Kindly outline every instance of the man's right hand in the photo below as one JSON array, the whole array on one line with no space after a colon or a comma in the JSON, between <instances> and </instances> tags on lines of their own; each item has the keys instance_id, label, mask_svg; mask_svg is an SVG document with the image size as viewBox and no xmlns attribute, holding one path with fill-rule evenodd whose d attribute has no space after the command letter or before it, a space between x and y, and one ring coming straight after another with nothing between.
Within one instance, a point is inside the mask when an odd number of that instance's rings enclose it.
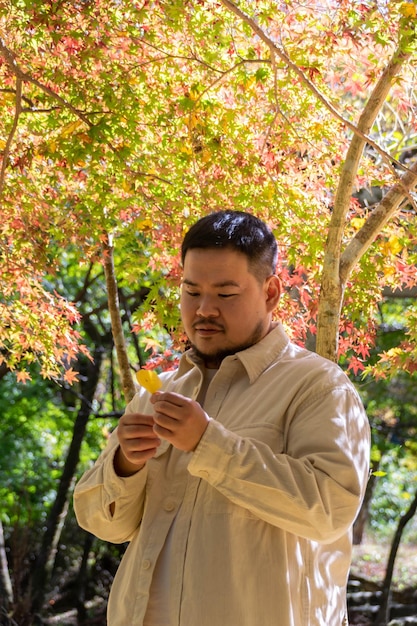
<instances>
[{"instance_id":1,"label":"man's right hand","mask_svg":"<svg viewBox=\"0 0 417 626\"><path fill-rule=\"evenodd\" d=\"M120 419L117 430L117 434L119 441L119 446L114 458L114 467L115 471L119 476L124 477L134 474L142 468L148 460L154 456L161 442L161 441L155 434L153 429L154 421L152 416L138 413L124 414Z\"/></svg>"}]
</instances>

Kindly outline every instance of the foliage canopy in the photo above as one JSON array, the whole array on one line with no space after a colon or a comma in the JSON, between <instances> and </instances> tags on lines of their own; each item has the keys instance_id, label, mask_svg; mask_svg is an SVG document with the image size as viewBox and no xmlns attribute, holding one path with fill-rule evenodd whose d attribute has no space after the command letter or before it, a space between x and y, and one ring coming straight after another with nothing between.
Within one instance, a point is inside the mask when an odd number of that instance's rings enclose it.
<instances>
[{"instance_id":1,"label":"foliage canopy","mask_svg":"<svg viewBox=\"0 0 417 626\"><path fill-rule=\"evenodd\" d=\"M179 328L177 302L168 303L179 281L178 244L189 223L207 211L231 207L251 211L270 222L281 245L280 272L287 289L279 312L297 340L303 342L317 330L317 303L326 257L335 257L365 231L379 195L396 183L404 168L412 166L416 147L415 56L415 4L407 2L378 3L347 1L304 4L264 0L236 3L225 0L116 2L51 0L6 0L0 8L1 148L3 155L0 183L2 209L0 267L2 328L0 332L1 361L25 381L29 364L36 359L44 377L56 377L81 348L76 327L80 312L57 287L60 274L66 270L67 249L82 262L101 262L109 235L115 240L116 253L125 259L118 268L120 281L150 282L149 313L139 313L136 323L145 330L154 324L154 316L169 329ZM374 333L373 313L383 288L414 288L416 279L415 200L406 189L395 217L374 231L368 248L343 287L344 305L340 322L340 353L350 352L352 369L361 369ZM346 215L340 218L341 237L326 250L326 238L333 233L332 216L349 145L356 136L365 143L359 169L352 168ZM374 92L390 63L394 68L387 93L363 127L361 114L378 94ZM405 346L411 369L415 361L411 343ZM410 313L410 332L414 332L416 314ZM339 302L329 302L338 315Z\"/></svg>"}]
</instances>

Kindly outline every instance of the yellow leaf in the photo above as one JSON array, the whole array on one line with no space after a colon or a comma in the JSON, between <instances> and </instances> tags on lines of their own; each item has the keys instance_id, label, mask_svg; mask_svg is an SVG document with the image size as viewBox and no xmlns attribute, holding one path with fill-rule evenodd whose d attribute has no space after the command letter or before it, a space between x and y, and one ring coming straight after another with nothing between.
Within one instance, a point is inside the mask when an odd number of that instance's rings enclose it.
<instances>
[{"instance_id":1,"label":"yellow leaf","mask_svg":"<svg viewBox=\"0 0 417 626\"><path fill-rule=\"evenodd\" d=\"M381 243L381 249L384 256L390 256L395 255L400 253L403 247L398 237L392 235L389 240Z\"/></svg>"},{"instance_id":2,"label":"yellow leaf","mask_svg":"<svg viewBox=\"0 0 417 626\"><path fill-rule=\"evenodd\" d=\"M253 90L251 89L256 83L256 78L255 74L250 75L252 76L246 76L243 81L242 84L245 90L245 94L246 93Z\"/></svg>"},{"instance_id":3,"label":"yellow leaf","mask_svg":"<svg viewBox=\"0 0 417 626\"><path fill-rule=\"evenodd\" d=\"M189 98L194 101L199 97L199 92L197 88L193 86L194 87L191 87L189 95Z\"/></svg>"},{"instance_id":4,"label":"yellow leaf","mask_svg":"<svg viewBox=\"0 0 417 626\"><path fill-rule=\"evenodd\" d=\"M353 227L355 230L359 230L364 225L366 220L363 218L352 218L351 221L351 223Z\"/></svg>"},{"instance_id":5,"label":"yellow leaf","mask_svg":"<svg viewBox=\"0 0 417 626\"><path fill-rule=\"evenodd\" d=\"M146 218L137 222L137 226L140 231L147 231L154 228L154 223L148 218Z\"/></svg>"},{"instance_id":6,"label":"yellow leaf","mask_svg":"<svg viewBox=\"0 0 417 626\"><path fill-rule=\"evenodd\" d=\"M188 123L188 127L191 129L194 129L200 121L198 116L194 113L191 113L189 117Z\"/></svg>"},{"instance_id":7,"label":"yellow leaf","mask_svg":"<svg viewBox=\"0 0 417 626\"><path fill-rule=\"evenodd\" d=\"M136 374L136 377L139 384L143 387L151 394L152 394L159 390L162 384L156 372L151 370L140 369Z\"/></svg>"},{"instance_id":8,"label":"yellow leaf","mask_svg":"<svg viewBox=\"0 0 417 626\"><path fill-rule=\"evenodd\" d=\"M417 11L416 6L414 2L405 2L401 5L400 10L403 16L407 17L416 18L417 16Z\"/></svg>"},{"instance_id":9,"label":"yellow leaf","mask_svg":"<svg viewBox=\"0 0 417 626\"><path fill-rule=\"evenodd\" d=\"M201 156L203 163L207 163L210 159L211 158L211 154L209 150L205 149L203 149L201 155Z\"/></svg>"},{"instance_id":10,"label":"yellow leaf","mask_svg":"<svg viewBox=\"0 0 417 626\"><path fill-rule=\"evenodd\" d=\"M400 355L401 353L401 348L395 347L386 351L386 355L390 358L394 358Z\"/></svg>"},{"instance_id":11,"label":"yellow leaf","mask_svg":"<svg viewBox=\"0 0 417 626\"><path fill-rule=\"evenodd\" d=\"M391 266L385 266L383 269L384 276L387 277L392 276L396 274L396 270L395 267Z\"/></svg>"},{"instance_id":12,"label":"yellow leaf","mask_svg":"<svg viewBox=\"0 0 417 626\"><path fill-rule=\"evenodd\" d=\"M60 132L61 137L65 138L75 133L78 129L82 127L84 123L80 120L76 120L76 121L70 123L66 125L62 128L61 133Z\"/></svg>"},{"instance_id":13,"label":"yellow leaf","mask_svg":"<svg viewBox=\"0 0 417 626\"><path fill-rule=\"evenodd\" d=\"M403 246L401 244L397 236L392 235L389 240L388 243L389 248L392 254L397 254L401 251Z\"/></svg>"},{"instance_id":14,"label":"yellow leaf","mask_svg":"<svg viewBox=\"0 0 417 626\"><path fill-rule=\"evenodd\" d=\"M7 104L11 104L15 102L16 98L15 94L12 92L2 92L0 95L0 105Z\"/></svg>"}]
</instances>

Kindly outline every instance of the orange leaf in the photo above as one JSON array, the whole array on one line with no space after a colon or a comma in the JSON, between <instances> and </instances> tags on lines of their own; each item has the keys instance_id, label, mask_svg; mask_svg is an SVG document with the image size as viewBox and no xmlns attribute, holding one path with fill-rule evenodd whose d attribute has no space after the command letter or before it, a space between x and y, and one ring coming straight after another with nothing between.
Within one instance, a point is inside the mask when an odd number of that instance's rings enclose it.
<instances>
[{"instance_id":1,"label":"orange leaf","mask_svg":"<svg viewBox=\"0 0 417 626\"><path fill-rule=\"evenodd\" d=\"M16 376L18 382L22 382L24 385L29 380L31 380L31 376L25 371L19 371Z\"/></svg>"},{"instance_id":2,"label":"orange leaf","mask_svg":"<svg viewBox=\"0 0 417 626\"><path fill-rule=\"evenodd\" d=\"M78 382L78 372L74 371L72 367L65 371L64 380L70 384L73 384L74 382Z\"/></svg>"}]
</instances>

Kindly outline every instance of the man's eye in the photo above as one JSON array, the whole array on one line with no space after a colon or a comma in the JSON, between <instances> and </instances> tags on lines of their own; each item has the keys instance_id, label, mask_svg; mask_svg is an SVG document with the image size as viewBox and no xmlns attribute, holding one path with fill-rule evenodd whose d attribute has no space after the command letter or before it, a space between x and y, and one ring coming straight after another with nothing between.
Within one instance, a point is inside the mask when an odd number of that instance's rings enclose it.
<instances>
[{"instance_id":1,"label":"man's eye","mask_svg":"<svg viewBox=\"0 0 417 626\"><path fill-rule=\"evenodd\" d=\"M220 298L226 299L224 298L230 298L238 294L230 293L232 294L218 294Z\"/></svg>"},{"instance_id":2,"label":"man's eye","mask_svg":"<svg viewBox=\"0 0 417 626\"><path fill-rule=\"evenodd\" d=\"M192 297L196 297L200 295L198 292L193 292L187 291L186 294Z\"/></svg>"}]
</instances>

